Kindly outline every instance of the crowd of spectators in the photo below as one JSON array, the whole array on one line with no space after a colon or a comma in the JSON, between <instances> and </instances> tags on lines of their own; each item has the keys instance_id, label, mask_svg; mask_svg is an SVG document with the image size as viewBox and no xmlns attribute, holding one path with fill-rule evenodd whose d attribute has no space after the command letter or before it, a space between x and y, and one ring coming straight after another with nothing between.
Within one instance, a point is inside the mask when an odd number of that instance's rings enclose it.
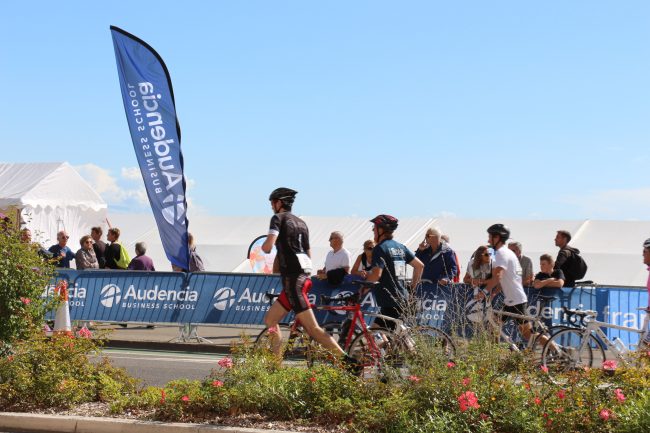
<instances>
[{"instance_id":1,"label":"crowd of spectators","mask_svg":"<svg viewBox=\"0 0 650 433\"><path fill-rule=\"evenodd\" d=\"M119 241L121 233L120 229L115 227L109 228L106 238L108 242L102 241L103 229L98 226L91 228L90 233L82 236L79 241L80 247L75 253L68 245L69 236L65 230L59 231L57 235L57 243L46 249L39 244L34 244L38 247L38 252L43 258L54 261L55 266L61 268L70 268L73 260L77 270L86 270L99 269L156 271L152 258L146 255L147 247L146 242L136 242L135 247L135 256L132 260L127 250ZM202 260L197 253L193 235L189 233L188 240L190 252L190 272L206 270ZM33 244L31 231L24 227L21 231L21 240L25 243ZM172 266L173 270L187 272L187 270Z\"/></svg>"},{"instance_id":2,"label":"crowd of spectators","mask_svg":"<svg viewBox=\"0 0 650 433\"><path fill-rule=\"evenodd\" d=\"M586 266L579 250L568 245L572 235L566 230L559 230L555 239L555 245L560 248L555 260L548 252L540 257L540 272L535 274L532 259L523 254L523 247L520 241L510 241L506 247L516 255L518 267L516 271L521 277L523 287L539 289L550 296L553 289L564 287L573 287L576 281L584 277ZM436 227L430 227L426 231L423 241L419 243L415 255L424 265L422 282L440 285L447 285L453 282L460 282L461 266L457 254L449 243L449 237ZM329 239L331 249L328 253L323 268L317 271L317 278L328 281L332 285L340 284L347 274L366 280L371 269L373 250L377 244L372 240L366 240L363 245L363 252L357 256L352 267L349 251L343 247L344 235L339 231L333 231ZM477 287L484 287L491 277L495 253L494 249L488 245L479 245L472 255L466 269L462 282Z\"/></svg>"}]
</instances>

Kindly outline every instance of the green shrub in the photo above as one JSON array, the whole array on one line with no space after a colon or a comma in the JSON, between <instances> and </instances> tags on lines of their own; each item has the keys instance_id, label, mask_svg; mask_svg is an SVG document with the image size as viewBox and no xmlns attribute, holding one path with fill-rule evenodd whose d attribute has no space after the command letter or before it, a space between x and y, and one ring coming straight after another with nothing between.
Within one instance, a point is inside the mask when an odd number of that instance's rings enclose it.
<instances>
[{"instance_id":1,"label":"green shrub","mask_svg":"<svg viewBox=\"0 0 650 433\"><path fill-rule=\"evenodd\" d=\"M41 297L53 274L53 266L42 259L38 254L36 245L21 242L19 232L12 229L3 227L0 231L0 319L0 357L5 356L11 353L11 346L18 340L27 338L35 328L41 329L46 312L54 306Z\"/></svg>"},{"instance_id":2,"label":"green shrub","mask_svg":"<svg viewBox=\"0 0 650 433\"><path fill-rule=\"evenodd\" d=\"M16 343L13 349L13 354L0 359L0 410L14 410L23 411L37 408L68 407L79 403L97 401L113 401L136 391L136 381L128 376L124 371L113 367L108 362L101 362L97 365L90 362L88 356L92 354L98 355L98 341L88 338L76 338L72 336L63 335L46 338L41 331L35 331L30 339Z\"/></svg>"}]
</instances>

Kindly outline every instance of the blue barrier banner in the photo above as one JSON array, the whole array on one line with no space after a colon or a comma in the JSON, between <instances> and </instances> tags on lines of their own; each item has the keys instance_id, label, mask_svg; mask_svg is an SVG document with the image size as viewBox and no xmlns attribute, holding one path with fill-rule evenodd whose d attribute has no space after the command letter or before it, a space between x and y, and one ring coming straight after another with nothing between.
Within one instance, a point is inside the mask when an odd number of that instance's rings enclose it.
<instances>
[{"instance_id":1,"label":"blue barrier banner","mask_svg":"<svg viewBox=\"0 0 650 433\"><path fill-rule=\"evenodd\" d=\"M183 157L180 145L181 134L176 114L174 95L170 76L166 66L159 54L145 42L121 29L111 26L112 35L121 91L127 119L135 151L145 186L166 255L171 263L185 270L189 270L188 224L186 213L187 204L185 196L186 187L183 169Z\"/></svg>"},{"instance_id":2,"label":"blue barrier banner","mask_svg":"<svg viewBox=\"0 0 650 433\"><path fill-rule=\"evenodd\" d=\"M189 287L199 291L201 295L192 319L193 323L235 324L262 325L264 316L271 306L265 293L281 293L281 282L279 276L275 275L251 274L228 274L194 273L189 275ZM343 285L333 288L326 283L315 279L312 288L308 296L310 303L318 305L321 293L332 296L344 292L349 293L356 292L357 286ZM344 312L337 312L315 311L316 316L320 323L333 322L341 322L345 317ZM363 306L373 307L375 305L373 296L369 295L362 302ZM292 320L292 314L288 314L283 323Z\"/></svg>"},{"instance_id":3,"label":"blue barrier banner","mask_svg":"<svg viewBox=\"0 0 650 433\"><path fill-rule=\"evenodd\" d=\"M117 271L91 271L82 273L73 281L77 297L70 297L70 313L73 320L156 323L189 323L198 301L199 293L188 288L184 283L186 275L182 273L166 272Z\"/></svg>"},{"instance_id":4,"label":"blue barrier banner","mask_svg":"<svg viewBox=\"0 0 650 433\"><path fill-rule=\"evenodd\" d=\"M259 274L149 272L135 271L81 271L60 269L44 292L43 296L52 296L57 281L63 279L69 280L70 315L72 320L119 322L262 325L264 316L270 307L265 292L280 293L281 285L278 275ZM646 312L636 310L649 304L646 288L598 287L594 288L560 289L551 294L558 298L542 313L551 323L561 323L563 319L561 307L598 311L598 320L618 325L641 329ZM467 285L456 284L448 286L423 285L419 294L419 323L440 327L448 331L468 337L472 335L473 325L469 317L475 289ZM347 282L335 287L315 278L308 298L312 304L320 304L320 294L333 296L342 292L356 292L357 287ZM605 328L609 339L618 337L631 347L638 343L638 334ZM315 310L319 323L340 322L345 318L345 313ZM528 313L535 314L537 307L537 290L530 289ZM370 293L363 301L364 310L375 311L376 303ZM502 296L494 299L493 308L502 308ZM511 321L506 329L516 338L517 332ZM289 313L285 322L293 317Z\"/></svg>"}]
</instances>

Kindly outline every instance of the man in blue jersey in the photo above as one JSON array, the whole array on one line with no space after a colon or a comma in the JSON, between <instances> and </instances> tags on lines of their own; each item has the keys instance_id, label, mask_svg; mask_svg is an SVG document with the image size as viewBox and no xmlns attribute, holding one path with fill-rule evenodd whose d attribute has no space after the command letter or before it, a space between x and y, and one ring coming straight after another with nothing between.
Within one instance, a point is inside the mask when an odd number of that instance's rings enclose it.
<instances>
[{"instance_id":1,"label":"man in blue jersey","mask_svg":"<svg viewBox=\"0 0 650 433\"><path fill-rule=\"evenodd\" d=\"M409 296L405 283L406 277L406 264L414 267L411 285L413 289L419 284L424 266L422 262L404 245L393 240L393 233L398 225L398 220L393 216L381 214L369 221L373 223L374 238L376 245L373 250L372 261L372 268L366 280L370 282L380 281L380 287L376 289L374 293L382 315L400 319L402 315L404 306L408 303ZM384 321L377 320L377 324L392 327L392 323L380 323Z\"/></svg>"}]
</instances>

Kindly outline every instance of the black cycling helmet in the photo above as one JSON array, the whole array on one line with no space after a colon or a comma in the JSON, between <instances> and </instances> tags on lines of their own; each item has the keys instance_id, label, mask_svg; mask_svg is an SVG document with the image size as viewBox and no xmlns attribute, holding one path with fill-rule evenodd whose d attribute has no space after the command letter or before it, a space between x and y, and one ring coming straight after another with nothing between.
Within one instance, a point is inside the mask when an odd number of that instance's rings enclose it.
<instances>
[{"instance_id":1,"label":"black cycling helmet","mask_svg":"<svg viewBox=\"0 0 650 433\"><path fill-rule=\"evenodd\" d=\"M280 187L275 189L269 196L269 201L275 200L279 200L288 205L292 205L295 199L295 197L298 192L289 188Z\"/></svg>"},{"instance_id":2,"label":"black cycling helmet","mask_svg":"<svg viewBox=\"0 0 650 433\"><path fill-rule=\"evenodd\" d=\"M390 215L384 214L380 214L369 221L378 227L388 231L392 232L396 230L398 226L398 219Z\"/></svg>"},{"instance_id":3,"label":"black cycling helmet","mask_svg":"<svg viewBox=\"0 0 650 433\"><path fill-rule=\"evenodd\" d=\"M509 238L510 236L510 232L509 228L502 224L492 224L487 230L488 233L492 235L499 235L501 239L501 241L505 243Z\"/></svg>"},{"instance_id":4,"label":"black cycling helmet","mask_svg":"<svg viewBox=\"0 0 650 433\"><path fill-rule=\"evenodd\" d=\"M643 248L646 249L650 249L650 238L649 238L645 240L643 244Z\"/></svg>"}]
</instances>

